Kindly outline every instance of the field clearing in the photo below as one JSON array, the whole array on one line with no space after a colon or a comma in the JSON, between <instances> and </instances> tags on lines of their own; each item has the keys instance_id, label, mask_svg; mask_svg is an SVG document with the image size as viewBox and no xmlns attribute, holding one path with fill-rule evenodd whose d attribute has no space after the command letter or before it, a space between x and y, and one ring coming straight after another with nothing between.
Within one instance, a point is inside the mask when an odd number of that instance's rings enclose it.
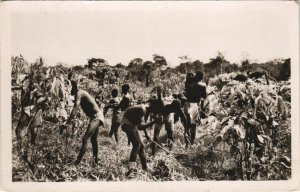
<instances>
[{"instance_id":1,"label":"field clearing","mask_svg":"<svg viewBox=\"0 0 300 192\"><path fill-rule=\"evenodd\" d=\"M119 144L116 143L114 139L108 137L109 130L102 127L98 138L99 152L99 158L100 160L98 165L93 165L91 143L80 165L76 167L72 164L75 160L79 151L81 142L82 134L78 134L71 139L66 146L64 135L60 135L58 128L53 125L46 126L39 130L39 136L37 139L37 145L33 148L42 150L36 151L30 148L28 152L32 159L29 160L34 161L36 165L34 173L28 164L21 158L17 154L17 144L13 134L13 174L13 180L16 181L102 181L115 181L138 180L150 181L197 180L197 176L192 174L193 169L180 163L197 151L200 144L196 144L191 148L185 151L183 139L183 127L177 122L174 134L174 150L169 154L160 148L155 156L151 156L150 147L151 141L147 142L145 138L144 140L150 174L140 169L136 178L132 179L125 177L131 147L127 145L127 139L125 133L119 129L120 137ZM162 130L161 142L166 142L166 134L164 130ZM48 140L49 135L55 139ZM154 131L149 131L151 137ZM39 159L40 155L46 158Z\"/></svg>"},{"instance_id":2,"label":"field clearing","mask_svg":"<svg viewBox=\"0 0 300 192\"><path fill-rule=\"evenodd\" d=\"M238 180L235 158L231 156L230 147L224 143L213 149L208 147L212 137L204 134L199 125L197 128L196 143L186 150L183 137L183 128L181 123L177 122L174 130L174 141L173 150L169 154L159 147L155 156L151 156L151 141L144 140L146 148L146 154L149 171L146 172L139 168L136 178L129 178L125 176L131 147L127 145L127 138L123 131L119 129L119 144L116 143L114 139L108 137L110 119L106 118L107 124L101 128L98 138L99 152L99 165L93 165L93 161L91 145L89 142L87 151L80 165L76 166L73 165L79 151L81 144L81 139L84 132L80 131L74 136L70 137L66 132L60 135L58 125L51 123L46 123L38 132L37 142L36 146L29 146L27 154L28 161L24 160L24 151L22 156L19 155L16 139L14 134L12 135L13 139L13 181L27 181L36 182L55 181L59 182L68 181L125 181L129 180L138 181L181 181L186 180L190 181L205 180ZM164 148L168 150L166 143L166 131L162 127L161 134L161 141ZM153 129L149 132L151 138L153 134ZM138 157L138 167L141 167ZM69 138L66 144L67 137ZM24 143L27 142L25 138Z\"/></svg>"},{"instance_id":3,"label":"field clearing","mask_svg":"<svg viewBox=\"0 0 300 192\"><path fill-rule=\"evenodd\" d=\"M111 110L106 116L106 121L98 136L99 164L94 166L90 141L82 162L76 167L74 163L81 147L83 135L87 127L88 119L82 114L76 118L80 124L73 135L70 127L61 133L59 117L61 109L65 109L67 118L72 108L68 84L68 74L74 73L74 80L79 83L79 88L87 91L102 109L111 98L110 93L113 88L120 89L121 84L128 84L136 103L147 100L156 95L157 85L163 88L162 96L165 102L172 102L172 94L182 93L185 88L186 74L176 72L171 69L164 71L155 65L153 69L143 68L142 62L138 59L133 60L131 65L124 67L112 67L107 65L91 66L67 68L63 66L47 67L43 66L42 58L33 65L20 67L20 63L25 65L24 60L17 57L12 60L15 71L11 75L16 77L12 82L12 158L12 177L14 182L41 182L50 181L54 182L75 181L186 181L233 180L287 180L291 178L291 82L283 69L291 63L289 59L283 60L281 65L265 64L273 70L280 69L277 78L281 75L285 80L275 80L266 70L258 73L265 75L255 79L245 77L248 81L240 81L235 79L245 68L256 67L251 64L236 69L240 72L232 72L215 75L218 68L213 68L214 62L204 65L204 71L211 71L210 75L205 78L207 96L203 102L203 108L198 106L198 123L195 144L186 149L184 139L184 129L180 121L175 124L173 149L169 151L167 143L166 129L162 128L160 132L160 139L161 143L156 154L151 156L153 141L147 141L143 132L140 132L144 141L149 172L142 171L139 158L137 159L138 171L136 177L127 177L129 156L132 148L127 145L127 137L119 127L119 145L114 139L108 137L112 114ZM22 143L17 143L15 129L22 108L20 104L21 93L19 84L27 72L29 74L34 86L39 87L39 94L50 99L51 103L49 107L42 107L44 120L41 127L36 128L37 137L35 146L30 144L30 130L24 127ZM153 138L153 128L148 130L150 138ZM229 68L234 68L233 64L227 63ZM222 60L223 57L216 57L216 61ZM134 63L139 60L139 64ZM23 72L19 74L21 68Z\"/></svg>"}]
</instances>

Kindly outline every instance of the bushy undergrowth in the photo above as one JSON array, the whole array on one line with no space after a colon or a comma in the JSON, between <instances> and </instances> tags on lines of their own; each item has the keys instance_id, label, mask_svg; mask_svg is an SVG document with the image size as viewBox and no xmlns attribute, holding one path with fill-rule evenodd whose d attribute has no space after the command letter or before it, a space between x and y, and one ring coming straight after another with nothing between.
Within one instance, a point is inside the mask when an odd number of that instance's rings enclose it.
<instances>
[{"instance_id":1,"label":"bushy undergrowth","mask_svg":"<svg viewBox=\"0 0 300 192\"><path fill-rule=\"evenodd\" d=\"M119 144L116 143L114 139L108 137L108 129L109 125L102 127L98 137L99 155L100 160L98 165L93 165L92 151L90 142L87 151L80 165L76 166L73 164L78 154L81 144L81 139L84 132L82 131L71 137L66 131L61 136L57 124L45 123L43 127L38 130L37 146L30 146L25 147L27 142L25 136L23 148L27 149L20 152L13 134L13 163L12 174L13 181L26 181L37 182L54 181L58 182L69 181L125 181L129 180L136 181L152 181L215 180L235 180L239 179L237 166L235 157L230 154L230 147L224 143L217 147L213 148L206 146L205 142L210 140L209 135L204 135L199 126L198 128L196 144L185 150L183 135L183 128L180 123L176 123L174 136L175 140L173 150L168 153L160 148L155 156L151 156L151 142L144 139L149 170L148 172L142 171L139 159L137 160L139 169L135 178L127 178L125 174L128 169L128 162L131 146L127 146L127 138L123 132L119 129L120 137ZM167 150L165 132L163 129L161 139L163 147ZM290 137L282 135L281 144L288 144ZM285 172L272 179L287 179L281 175L287 176L291 174ZM153 129L148 133L153 134ZM272 171L277 171L274 167Z\"/></svg>"},{"instance_id":2,"label":"bushy undergrowth","mask_svg":"<svg viewBox=\"0 0 300 192\"><path fill-rule=\"evenodd\" d=\"M183 143L182 130L183 128L179 125L176 127L174 149L171 153L167 154L164 150L159 150L155 156L150 156L150 142L145 141L149 170L147 173L140 168L137 175L134 179L126 178L125 173L128 169L128 162L131 146L127 146L127 139L124 133L120 130L120 140L118 145L114 139L108 137L108 131L107 126L101 128L100 135L98 136L99 154L99 165L93 165L91 143L80 165L76 166L73 164L78 154L81 144L81 140L83 132L79 132L75 135L71 136L66 132L60 135L58 127L56 124L45 123L43 127L38 130L38 138L35 146L30 145L26 146L27 140L25 135L23 145L24 150L19 151L15 137L13 134L13 181L75 181L120 181L133 180L156 181L189 180L197 180L197 176L192 174L192 169L181 163L180 155L190 155L194 153L195 147L185 151ZM141 168L138 160L138 167Z\"/></svg>"},{"instance_id":3,"label":"bushy undergrowth","mask_svg":"<svg viewBox=\"0 0 300 192\"><path fill-rule=\"evenodd\" d=\"M41 127L37 128L37 136L36 145L30 145L28 130L24 130L25 135L20 146L17 142L14 132L19 112L14 113L12 135L12 166L13 181L55 181L59 182L68 181L125 181L129 180L156 181L211 180L285 180L291 178L291 125L290 86L289 82L273 82L269 85L255 82L241 83L232 81L219 87L212 81L208 88L208 97L204 102L205 108L201 111L204 115L197 129L196 143L186 149L183 134L183 128L180 122L175 123L173 150L168 152L167 139L165 130L161 131L161 144L164 149L158 146L159 151L151 157L151 141L144 140L149 170L148 173L142 170L138 160L138 172L135 178L126 177L131 146L127 146L127 139L125 134L119 129L119 145L113 138L109 138L108 134L111 120L111 112L107 115L105 125L101 127L100 133L98 137L99 153L99 165L93 165L92 151L90 142L87 151L80 165L75 167L74 163L79 152L83 135L87 126L87 118L83 116L79 117L82 121L73 135L72 130L66 130L61 134L58 121L53 121L49 116L50 111L45 110L45 118ZM149 134L152 139L154 130L149 129ZM136 96L145 97L138 91ZM218 78L222 80L222 75Z\"/></svg>"}]
</instances>

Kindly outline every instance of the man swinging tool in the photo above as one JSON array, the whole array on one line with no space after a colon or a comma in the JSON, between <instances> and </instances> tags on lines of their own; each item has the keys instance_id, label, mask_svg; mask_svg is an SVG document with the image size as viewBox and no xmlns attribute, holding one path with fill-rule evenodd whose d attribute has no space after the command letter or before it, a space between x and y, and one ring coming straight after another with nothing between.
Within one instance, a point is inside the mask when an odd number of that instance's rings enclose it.
<instances>
[{"instance_id":1,"label":"man swinging tool","mask_svg":"<svg viewBox=\"0 0 300 192\"><path fill-rule=\"evenodd\" d=\"M68 125L71 125L71 121L74 117L76 113L80 106L83 111L90 119L90 121L87 129L82 139L82 145L78 156L76 162L75 160L75 165L78 165L82 159L84 155L87 148L87 144L89 139L91 139L93 153L94 161L95 164L98 164L98 145L97 138L99 130L99 126L103 125L104 123L104 117L103 113L100 109L96 103L94 98L87 92L83 90L79 90L75 81L71 81L72 86L71 95L75 96L74 107L69 118L67 122Z\"/></svg>"},{"instance_id":2,"label":"man swinging tool","mask_svg":"<svg viewBox=\"0 0 300 192\"><path fill-rule=\"evenodd\" d=\"M187 143L186 133L187 131L187 126L186 117L181 107L181 102L178 100L174 100L170 103L166 103L166 102L162 100L161 93L161 87L158 86L156 89L158 98L150 100L149 110L148 111L153 114L154 118L161 118L163 119L161 123L156 123L154 127L154 133L152 147L152 154L153 156L156 152L157 144L159 144L159 135L163 124L165 125L166 133L167 131L168 141L168 146L171 150L173 146L174 137L173 139L174 123L174 117L175 113L178 117L180 117L182 124L183 122L184 130L184 134L186 145Z\"/></svg>"},{"instance_id":3,"label":"man swinging tool","mask_svg":"<svg viewBox=\"0 0 300 192\"><path fill-rule=\"evenodd\" d=\"M132 172L136 172L137 171L135 167L136 160L137 158L137 154L139 155L141 162L143 170L147 170L147 165L146 158L144 150L144 145L140 135L139 130L144 130L149 127L153 125L155 123L159 123L161 119L156 119L153 121L149 123L142 123L145 118L145 116L148 112L148 108L149 109L146 105L142 104L143 105L138 105L131 107L128 108L125 112L122 118L121 122L121 126L122 130L126 133L129 142L132 143L132 148L129 161L129 170L126 175L129 176Z\"/></svg>"}]
</instances>

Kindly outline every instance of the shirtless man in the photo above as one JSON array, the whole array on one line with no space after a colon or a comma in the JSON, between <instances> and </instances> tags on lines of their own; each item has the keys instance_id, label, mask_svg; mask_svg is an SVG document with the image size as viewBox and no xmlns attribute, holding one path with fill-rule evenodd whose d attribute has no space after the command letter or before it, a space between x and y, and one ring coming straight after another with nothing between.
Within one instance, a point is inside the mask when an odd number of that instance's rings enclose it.
<instances>
[{"instance_id":1,"label":"shirtless man","mask_svg":"<svg viewBox=\"0 0 300 192\"><path fill-rule=\"evenodd\" d=\"M176 93L178 94L174 94L172 95L174 100L178 100L176 101L180 102L182 110L183 108L183 107L187 99L186 98L183 93ZM179 119L179 117L177 113L175 113L174 116L174 123L176 123Z\"/></svg>"},{"instance_id":2,"label":"shirtless man","mask_svg":"<svg viewBox=\"0 0 300 192\"><path fill-rule=\"evenodd\" d=\"M71 95L75 96L74 107L69 118L67 122L67 124L71 125L71 122L80 106L82 110L90 119L90 121L87 129L82 139L82 146L76 161L75 160L75 165L78 165L82 159L84 155L87 148L87 144L89 139L91 138L92 147L93 151L93 155L95 164L98 164L98 145L97 138L99 130L99 126L103 125L104 123L104 117L103 113L98 106L95 101L93 97L87 92L83 90L79 90L75 81L71 81L72 86Z\"/></svg>"},{"instance_id":3,"label":"shirtless man","mask_svg":"<svg viewBox=\"0 0 300 192\"><path fill-rule=\"evenodd\" d=\"M151 99L149 109L148 111L154 115L154 117L158 118L162 117L163 121L160 123L156 123L154 129L154 136L153 140L156 142L152 144L152 155L154 155L156 151L157 145L158 142L159 144L159 135L163 124L165 125L166 133L167 131L168 141L168 146L171 150L172 149L174 138L173 139L174 123L174 115L180 117L182 124L183 122L184 130L184 134L186 145L187 143L187 137L186 139L187 131L187 122L186 117L183 111L181 106L181 102L178 100L174 100L170 103L168 103L164 102L161 98L161 88L157 88L158 99L152 100Z\"/></svg>"},{"instance_id":4,"label":"shirtless man","mask_svg":"<svg viewBox=\"0 0 300 192\"><path fill-rule=\"evenodd\" d=\"M122 112L125 112L126 109L132 106L133 98L129 93L130 88L128 84L124 84L123 86L122 84L122 94L124 95L119 105L119 108L120 106Z\"/></svg>"},{"instance_id":5,"label":"shirtless man","mask_svg":"<svg viewBox=\"0 0 300 192\"><path fill-rule=\"evenodd\" d=\"M113 108L113 110L117 111L120 109L121 109L121 113L116 116L118 117L112 120L115 122L113 127L112 128L110 132L110 135L111 137L113 133L115 136L116 141L118 142L118 129L120 125L122 120L122 116L124 115L126 109L132 106L133 100L133 98L129 93L130 88L128 84L125 84L121 86L123 97L119 104L115 105L109 105L108 108L111 107ZM128 143L129 145L129 140Z\"/></svg>"},{"instance_id":6,"label":"shirtless man","mask_svg":"<svg viewBox=\"0 0 300 192\"><path fill-rule=\"evenodd\" d=\"M187 101L185 103L184 107L184 111L187 117L188 123L188 130L187 132L190 137L190 142L193 146L196 135L196 126L200 119L199 106L202 111L203 107L203 102L206 97L206 86L204 82L202 82L204 75L202 71L200 71L196 73L195 78L191 75L187 76L186 82L185 85L185 89Z\"/></svg>"},{"instance_id":7,"label":"shirtless man","mask_svg":"<svg viewBox=\"0 0 300 192\"><path fill-rule=\"evenodd\" d=\"M149 123L142 123L145 118L145 116L147 113L149 108L146 105L142 104L143 105L138 105L131 107L128 108L125 112L122 118L121 125L122 129L126 134L128 138L129 142L131 142L133 146L132 145L132 150L130 155L129 164L129 170L126 175L128 176L134 170L136 171L135 165L137 157L137 153L139 155L141 162L143 170L147 170L146 156L145 155L144 149L144 145L140 135L139 130L144 130L154 124L159 122L159 120L157 119Z\"/></svg>"},{"instance_id":8,"label":"shirtless man","mask_svg":"<svg viewBox=\"0 0 300 192\"><path fill-rule=\"evenodd\" d=\"M114 136L115 134L115 139L118 144L118 129L120 125L120 122L118 120L120 112L120 106L119 108L120 100L117 96L118 96L118 91L117 89L113 89L111 92L112 98L109 102L109 104L104 107L104 116L109 108L111 108L113 109L113 111L111 125L111 129L109 135L111 138L113 134Z\"/></svg>"}]
</instances>

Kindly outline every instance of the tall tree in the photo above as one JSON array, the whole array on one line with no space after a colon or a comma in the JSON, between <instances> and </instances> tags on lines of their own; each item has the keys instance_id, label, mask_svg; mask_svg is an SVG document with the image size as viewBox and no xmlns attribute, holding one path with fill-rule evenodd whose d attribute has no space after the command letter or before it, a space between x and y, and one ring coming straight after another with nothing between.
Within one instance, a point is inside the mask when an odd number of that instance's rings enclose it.
<instances>
[{"instance_id":1,"label":"tall tree","mask_svg":"<svg viewBox=\"0 0 300 192\"><path fill-rule=\"evenodd\" d=\"M133 68L139 65L142 65L143 63L143 59L139 58L134 58L134 59L130 61L127 67L128 68Z\"/></svg>"},{"instance_id":2,"label":"tall tree","mask_svg":"<svg viewBox=\"0 0 300 192\"><path fill-rule=\"evenodd\" d=\"M204 65L200 60L196 60L192 62L192 64L193 72L202 71L204 70Z\"/></svg>"},{"instance_id":3,"label":"tall tree","mask_svg":"<svg viewBox=\"0 0 300 192\"><path fill-rule=\"evenodd\" d=\"M117 63L115 67L118 68L124 69L125 68L125 64L124 66L123 64L119 62L120 63Z\"/></svg>"},{"instance_id":4,"label":"tall tree","mask_svg":"<svg viewBox=\"0 0 300 192\"><path fill-rule=\"evenodd\" d=\"M96 67L100 67L104 66L108 64L107 61L101 58L90 58L92 59L88 59L88 68L92 69L92 68Z\"/></svg>"},{"instance_id":5,"label":"tall tree","mask_svg":"<svg viewBox=\"0 0 300 192\"><path fill-rule=\"evenodd\" d=\"M225 58L224 54L222 52L218 51L217 56L214 58L210 58L210 62L205 66L206 68L206 75L207 73L208 77L212 77L216 75L217 74L222 74L223 72L223 68L228 65L230 64Z\"/></svg>"},{"instance_id":6,"label":"tall tree","mask_svg":"<svg viewBox=\"0 0 300 192\"><path fill-rule=\"evenodd\" d=\"M161 68L165 68L163 67L167 66L167 62L165 58L164 57L157 54L154 54L153 56L153 60L156 67Z\"/></svg>"},{"instance_id":7,"label":"tall tree","mask_svg":"<svg viewBox=\"0 0 300 192\"><path fill-rule=\"evenodd\" d=\"M136 59L131 60L126 68L129 72L129 74L128 79L137 80L142 82L144 79L144 74L143 63L143 59L139 58L134 58Z\"/></svg>"}]
</instances>

